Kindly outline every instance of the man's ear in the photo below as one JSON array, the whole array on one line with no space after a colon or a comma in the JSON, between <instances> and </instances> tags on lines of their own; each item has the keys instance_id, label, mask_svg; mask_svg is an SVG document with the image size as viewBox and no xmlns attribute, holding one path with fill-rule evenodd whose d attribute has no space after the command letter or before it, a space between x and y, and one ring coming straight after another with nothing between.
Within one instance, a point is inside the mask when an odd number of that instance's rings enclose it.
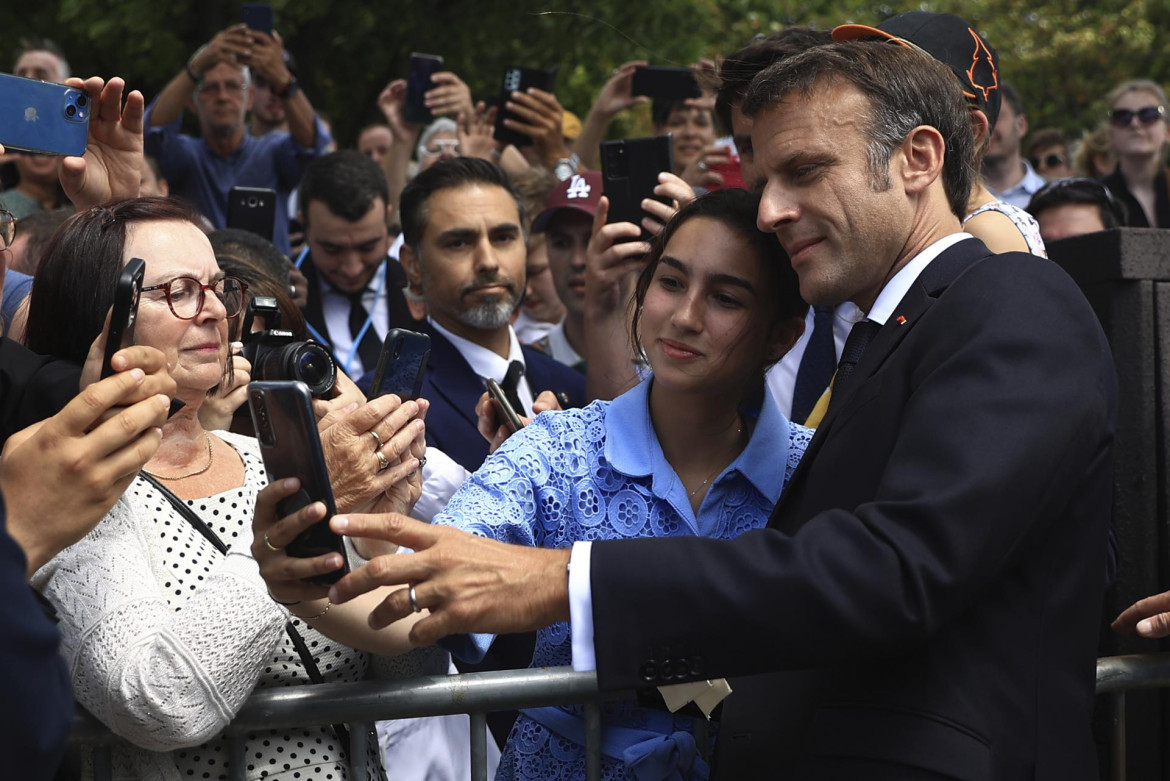
<instances>
[{"instance_id":1,"label":"man's ear","mask_svg":"<svg viewBox=\"0 0 1170 781\"><path fill-rule=\"evenodd\" d=\"M768 362L775 362L780 360L789 352L805 331L806 320L805 316L794 316L780 321L773 325L771 332L768 350Z\"/></svg>"},{"instance_id":2,"label":"man's ear","mask_svg":"<svg viewBox=\"0 0 1170 781\"><path fill-rule=\"evenodd\" d=\"M412 288L421 288L422 284L422 274L418 256L413 247L403 244L399 251L399 261L410 283Z\"/></svg>"},{"instance_id":3,"label":"man's ear","mask_svg":"<svg viewBox=\"0 0 1170 781\"><path fill-rule=\"evenodd\" d=\"M1027 136L1028 126L1026 115L1021 114L1016 117L1019 137Z\"/></svg>"},{"instance_id":4,"label":"man's ear","mask_svg":"<svg viewBox=\"0 0 1170 781\"><path fill-rule=\"evenodd\" d=\"M990 123L986 114L981 110L971 107L968 112L975 140L975 145L976 149L980 149L985 139L991 132Z\"/></svg>"},{"instance_id":5,"label":"man's ear","mask_svg":"<svg viewBox=\"0 0 1170 781\"><path fill-rule=\"evenodd\" d=\"M936 128L926 125L921 125L912 129L900 146L901 168L904 188L909 194L922 192L942 176L946 144L941 134Z\"/></svg>"}]
</instances>

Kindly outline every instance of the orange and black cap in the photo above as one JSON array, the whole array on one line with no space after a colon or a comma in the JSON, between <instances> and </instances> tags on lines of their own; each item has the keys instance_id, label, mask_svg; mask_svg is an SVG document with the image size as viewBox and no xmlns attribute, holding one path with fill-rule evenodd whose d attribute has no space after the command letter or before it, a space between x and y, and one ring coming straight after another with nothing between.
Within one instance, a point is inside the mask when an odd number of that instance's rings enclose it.
<instances>
[{"instance_id":1,"label":"orange and black cap","mask_svg":"<svg viewBox=\"0 0 1170 781\"><path fill-rule=\"evenodd\" d=\"M998 55L985 38L964 20L954 14L912 11L891 17L875 27L852 24L838 26L832 30L833 40L840 41L880 38L917 47L949 67L960 80L964 95L986 114L991 128L995 126L1001 106L1000 80Z\"/></svg>"}]
</instances>

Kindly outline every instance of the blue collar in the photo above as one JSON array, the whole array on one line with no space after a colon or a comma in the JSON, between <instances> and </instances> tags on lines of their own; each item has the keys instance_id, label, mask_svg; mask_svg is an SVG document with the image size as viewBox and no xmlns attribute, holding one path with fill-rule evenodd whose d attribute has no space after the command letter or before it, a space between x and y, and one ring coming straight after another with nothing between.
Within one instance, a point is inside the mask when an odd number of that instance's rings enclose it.
<instances>
[{"instance_id":1,"label":"blue collar","mask_svg":"<svg viewBox=\"0 0 1170 781\"><path fill-rule=\"evenodd\" d=\"M604 451L606 459L612 468L629 477L653 476L652 491L656 496L667 497L675 486L682 490L681 482L667 461L654 431L648 408L651 377L609 403L605 419L606 438ZM731 472L736 472L751 483L762 496L774 503L778 500L783 486L790 444L790 426L769 392L764 392L765 398L750 439L744 450L712 484L712 488Z\"/></svg>"}]
</instances>

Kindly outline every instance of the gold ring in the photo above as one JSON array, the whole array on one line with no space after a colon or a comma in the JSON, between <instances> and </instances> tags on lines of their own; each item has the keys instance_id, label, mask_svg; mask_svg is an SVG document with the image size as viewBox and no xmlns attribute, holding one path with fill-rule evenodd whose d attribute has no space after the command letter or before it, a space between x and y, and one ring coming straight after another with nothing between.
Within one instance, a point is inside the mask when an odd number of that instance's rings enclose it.
<instances>
[{"instance_id":1,"label":"gold ring","mask_svg":"<svg viewBox=\"0 0 1170 781\"><path fill-rule=\"evenodd\" d=\"M263 541L267 548L273 552L278 553L282 551L282 549L272 545L268 537L267 531L263 536Z\"/></svg>"},{"instance_id":2,"label":"gold ring","mask_svg":"<svg viewBox=\"0 0 1170 781\"><path fill-rule=\"evenodd\" d=\"M384 454L379 450L375 450L374 453L379 463L379 467L378 472L386 469L390 466L390 462Z\"/></svg>"},{"instance_id":3,"label":"gold ring","mask_svg":"<svg viewBox=\"0 0 1170 781\"><path fill-rule=\"evenodd\" d=\"M383 446L383 442L378 435L375 430L371 429L370 431L365 432L371 436L375 443L375 451L379 450Z\"/></svg>"}]
</instances>

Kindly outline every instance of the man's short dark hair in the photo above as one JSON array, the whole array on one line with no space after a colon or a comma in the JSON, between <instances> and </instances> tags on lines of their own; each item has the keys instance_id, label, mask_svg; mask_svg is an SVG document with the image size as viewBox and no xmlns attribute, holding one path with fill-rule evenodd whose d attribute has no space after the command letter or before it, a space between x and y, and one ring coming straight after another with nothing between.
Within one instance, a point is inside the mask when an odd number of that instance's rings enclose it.
<instances>
[{"instance_id":1,"label":"man's short dark hair","mask_svg":"<svg viewBox=\"0 0 1170 781\"><path fill-rule=\"evenodd\" d=\"M812 47L832 42L831 33L804 26L793 26L766 36L758 37L723 60L720 66L719 76L720 84L716 94L715 113L722 133L730 135L732 131L731 110L734 105L742 100L751 82L758 73L776 62L804 51Z\"/></svg>"},{"instance_id":2,"label":"man's short dark hair","mask_svg":"<svg viewBox=\"0 0 1170 781\"><path fill-rule=\"evenodd\" d=\"M380 166L365 155L355 150L341 150L315 159L307 167L300 184L298 200L303 226L309 227L309 204L314 200L320 201L334 214L349 222L357 222L369 212L375 200L380 197L384 204L389 204L389 188L384 174Z\"/></svg>"},{"instance_id":3,"label":"man's short dark hair","mask_svg":"<svg viewBox=\"0 0 1170 781\"><path fill-rule=\"evenodd\" d=\"M423 236L428 218L427 204L431 196L441 190L454 189L475 185L497 186L508 192L516 203L522 227L525 223L525 210L523 200L512 185L507 174L493 163L478 158L460 157L438 162L418 174L404 189L401 196L400 216L405 244L417 250Z\"/></svg>"},{"instance_id":4,"label":"man's short dark hair","mask_svg":"<svg viewBox=\"0 0 1170 781\"><path fill-rule=\"evenodd\" d=\"M75 211L71 208L59 208L34 212L19 219L17 225L18 234L26 239L21 266L13 266L14 270L34 276L45 248L52 236Z\"/></svg>"},{"instance_id":5,"label":"man's short dark hair","mask_svg":"<svg viewBox=\"0 0 1170 781\"><path fill-rule=\"evenodd\" d=\"M975 180L975 144L967 106L957 80L946 66L921 51L887 42L853 41L815 47L768 67L753 80L741 109L747 117L780 104L793 92L806 97L822 84L842 83L852 85L868 98L870 111L863 121L872 187L879 192L889 188L888 168L891 153L920 124L939 130L946 144L942 175L943 184L951 210L960 220L966 215L971 189Z\"/></svg>"},{"instance_id":6,"label":"man's short dark hair","mask_svg":"<svg viewBox=\"0 0 1170 781\"><path fill-rule=\"evenodd\" d=\"M1020 95L1018 91L1010 82L1002 81L1000 86L1000 90L1002 101L1010 105L1014 114L1018 117L1023 114L1023 103Z\"/></svg>"},{"instance_id":7,"label":"man's short dark hair","mask_svg":"<svg viewBox=\"0 0 1170 781\"><path fill-rule=\"evenodd\" d=\"M258 272L266 275L286 289L288 288L290 271L288 260L272 242L253 232L236 228L224 228L213 231L208 237L214 253L218 257L224 254L229 254L252 265Z\"/></svg>"},{"instance_id":8,"label":"man's short dark hair","mask_svg":"<svg viewBox=\"0 0 1170 781\"><path fill-rule=\"evenodd\" d=\"M1102 224L1106 230L1125 226L1128 219L1127 209L1124 203L1118 200L1105 185L1094 179L1076 177L1053 180L1043 187L1033 195L1027 207L1027 211L1036 218L1046 210L1072 204L1081 204L1097 206Z\"/></svg>"},{"instance_id":9,"label":"man's short dark hair","mask_svg":"<svg viewBox=\"0 0 1170 781\"><path fill-rule=\"evenodd\" d=\"M67 78L71 76L70 66L61 47L53 41L47 38L33 37L28 37L20 39L20 45L13 62L13 70L15 70L15 65L23 55L32 51L45 51L55 56L60 62L62 66L62 77Z\"/></svg>"}]
</instances>

